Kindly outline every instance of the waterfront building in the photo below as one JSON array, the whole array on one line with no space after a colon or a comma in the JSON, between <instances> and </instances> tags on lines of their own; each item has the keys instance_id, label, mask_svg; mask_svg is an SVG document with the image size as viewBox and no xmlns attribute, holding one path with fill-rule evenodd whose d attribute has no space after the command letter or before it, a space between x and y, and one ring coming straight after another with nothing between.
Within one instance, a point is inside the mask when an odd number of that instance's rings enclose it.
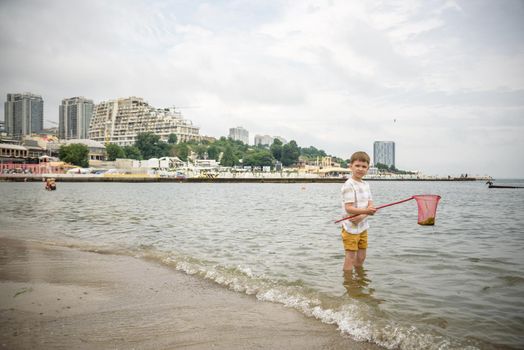
<instances>
[{"instance_id":1,"label":"waterfront building","mask_svg":"<svg viewBox=\"0 0 524 350\"><path fill-rule=\"evenodd\" d=\"M229 138L236 140L242 141L244 144L248 145L249 143L249 132L245 129L243 127L239 126L240 127L230 128L229 131Z\"/></svg>"},{"instance_id":2,"label":"waterfront building","mask_svg":"<svg viewBox=\"0 0 524 350\"><path fill-rule=\"evenodd\" d=\"M89 135L88 135L90 123L94 107L93 101L85 98L86 97L74 97L70 98L64 99L59 107L59 139L87 139Z\"/></svg>"},{"instance_id":3,"label":"waterfront building","mask_svg":"<svg viewBox=\"0 0 524 350\"><path fill-rule=\"evenodd\" d=\"M395 166L395 143L392 141L374 141L374 153L373 161L375 166L379 163L387 165L388 167Z\"/></svg>"},{"instance_id":4,"label":"waterfront building","mask_svg":"<svg viewBox=\"0 0 524 350\"><path fill-rule=\"evenodd\" d=\"M159 136L163 141L167 142L170 134L176 134L178 143L193 140L200 140L199 127L193 126L191 121L184 119L181 114L174 108L169 108L157 109L151 106L141 98L137 97L130 97L113 100L104 101L96 105L91 120L89 134L90 139L103 143L110 143L122 146L128 146L134 144L139 133L151 132Z\"/></svg>"},{"instance_id":5,"label":"waterfront building","mask_svg":"<svg viewBox=\"0 0 524 350\"><path fill-rule=\"evenodd\" d=\"M80 144L84 145L88 148L89 152L88 156L90 161L101 161L105 160L106 154L106 149L104 144L90 139L71 139L67 140L62 140L54 142L49 142L47 146L48 151L51 155L58 156L60 148L63 145Z\"/></svg>"},{"instance_id":6,"label":"waterfront building","mask_svg":"<svg viewBox=\"0 0 524 350\"><path fill-rule=\"evenodd\" d=\"M28 93L9 93L7 96L7 100L4 105L4 116L5 128L8 135L16 138L20 138L23 136L41 132L43 129L43 123L44 119L43 114L43 98L39 95Z\"/></svg>"},{"instance_id":7,"label":"waterfront building","mask_svg":"<svg viewBox=\"0 0 524 350\"><path fill-rule=\"evenodd\" d=\"M21 145L17 145L4 143L0 143L0 160L3 162L14 162L18 160L22 160L29 157L29 149Z\"/></svg>"}]
</instances>

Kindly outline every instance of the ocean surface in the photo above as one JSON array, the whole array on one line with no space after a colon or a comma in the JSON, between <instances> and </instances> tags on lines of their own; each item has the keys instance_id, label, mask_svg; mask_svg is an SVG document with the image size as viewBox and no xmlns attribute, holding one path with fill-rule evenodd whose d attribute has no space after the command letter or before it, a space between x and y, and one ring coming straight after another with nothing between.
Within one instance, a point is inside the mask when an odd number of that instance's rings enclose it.
<instances>
[{"instance_id":1,"label":"ocean surface","mask_svg":"<svg viewBox=\"0 0 524 350\"><path fill-rule=\"evenodd\" d=\"M322 322L338 325L341 335L361 341L369 341L391 349L524 349L524 189L490 189L482 182L405 182L369 181L376 206L422 194L442 195L434 227L417 225L417 208L415 200L379 210L370 220L368 257L364 269L345 275L341 271L344 256L339 227L334 221L342 217L340 184L329 184L89 183L57 183L57 191L45 191L43 183L0 183L0 235L32 239L107 253L125 254L157 261L189 274L212 280L237 292L255 295L259 300L284 304ZM523 180L506 180L497 182L524 186Z\"/></svg>"}]
</instances>

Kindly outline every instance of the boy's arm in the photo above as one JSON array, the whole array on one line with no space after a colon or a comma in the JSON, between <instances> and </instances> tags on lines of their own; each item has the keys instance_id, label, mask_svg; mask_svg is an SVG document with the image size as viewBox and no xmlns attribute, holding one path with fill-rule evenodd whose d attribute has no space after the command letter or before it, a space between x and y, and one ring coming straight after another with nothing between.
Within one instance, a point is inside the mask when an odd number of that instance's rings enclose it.
<instances>
[{"instance_id":1,"label":"boy's arm","mask_svg":"<svg viewBox=\"0 0 524 350\"><path fill-rule=\"evenodd\" d=\"M370 200L371 206L369 204L367 208L359 208L353 207L354 203L350 202L345 204L344 206L347 213L351 215L365 214L369 215L373 215L376 211L376 210L373 206L372 208L372 203Z\"/></svg>"}]
</instances>

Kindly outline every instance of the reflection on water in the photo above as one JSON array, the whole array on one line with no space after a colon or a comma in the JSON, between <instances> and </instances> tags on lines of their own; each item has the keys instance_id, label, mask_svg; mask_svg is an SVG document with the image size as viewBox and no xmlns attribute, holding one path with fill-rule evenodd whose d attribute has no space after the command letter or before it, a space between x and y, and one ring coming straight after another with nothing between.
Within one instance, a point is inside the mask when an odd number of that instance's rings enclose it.
<instances>
[{"instance_id":1,"label":"reflection on water","mask_svg":"<svg viewBox=\"0 0 524 350\"><path fill-rule=\"evenodd\" d=\"M368 271L362 266L358 267L355 267L353 271L343 271L343 285L346 290L346 294L351 298L358 299L370 305L376 305L380 304L383 300L378 299L373 296L375 289L370 286L371 280L368 276Z\"/></svg>"}]
</instances>

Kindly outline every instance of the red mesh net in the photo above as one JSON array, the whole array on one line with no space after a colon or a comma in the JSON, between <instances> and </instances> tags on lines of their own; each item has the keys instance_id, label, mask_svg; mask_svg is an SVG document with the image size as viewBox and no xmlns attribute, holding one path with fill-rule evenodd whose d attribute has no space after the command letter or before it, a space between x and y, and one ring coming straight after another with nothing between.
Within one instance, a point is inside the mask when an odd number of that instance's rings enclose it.
<instances>
[{"instance_id":1,"label":"red mesh net","mask_svg":"<svg viewBox=\"0 0 524 350\"><path fill-rule=\"evenodd\" d=\"M437 207L438 203L441 198L439 195L417 195L413 196L417 203L418 209L418 225L434 225L435 221Z\"/></svg>"}]
</instances>

